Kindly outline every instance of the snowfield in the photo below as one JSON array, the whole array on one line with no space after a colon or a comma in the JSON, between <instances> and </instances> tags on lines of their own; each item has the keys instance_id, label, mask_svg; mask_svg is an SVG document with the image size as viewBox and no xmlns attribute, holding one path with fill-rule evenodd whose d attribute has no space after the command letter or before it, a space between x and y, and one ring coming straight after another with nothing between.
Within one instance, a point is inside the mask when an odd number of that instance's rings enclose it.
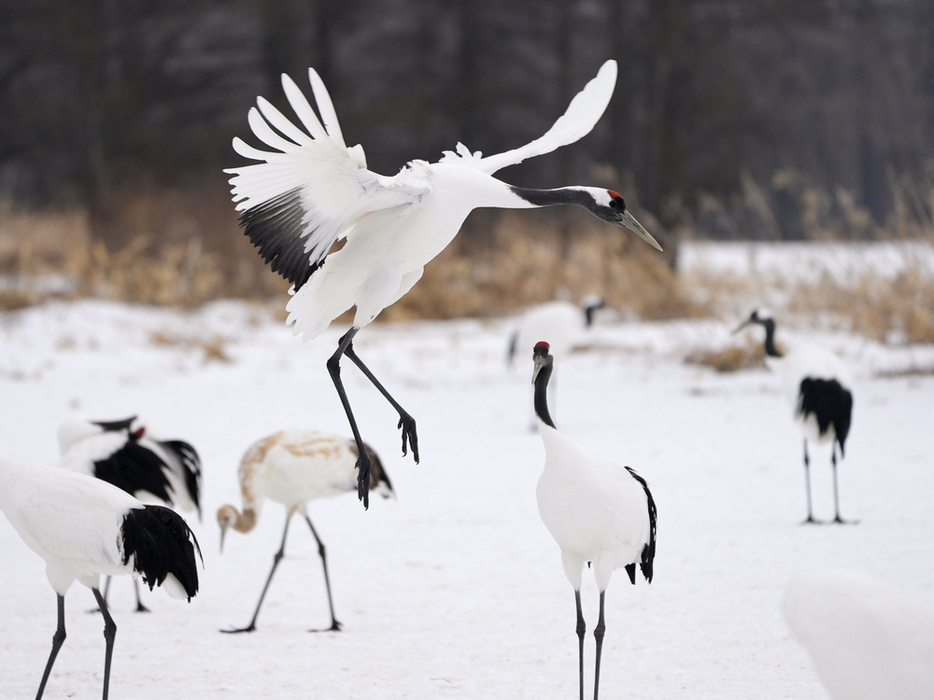
<instances>
[{"instance_id":1,"label":"snowfield","mask_svg":"<svg viewBox=\"0 0 934 700\"><path fill-rule=\"evenodd\" d=\"M302 344L267 307L222 301L189 313L95 301L50 303L0 315L0 448L3 456L54 463L58 423L72 411L103 420L138 414L160 435L188 440L200 451L204 470L204 522L191 521L204 553L201 593L189 604L145 591L152 614L134 614L131 583L115 580L110 603L118 627L111 686L112 698L534 698L576 698L578 678L573 593L561 569L558 549L538 518L534 489L545 457L538 436L528 430L531 359L506 369L506 342L514 320L374 324L358 335L357 351L418 422L421 465L401 456L395 413L348 362L343 373L365 439L380 453L398 496L394 501L374 497L368 512L351 495L311 505L311 516L326 545L340 633L308 633L329 622L320 565L312 537L297 520L254 634L223 635L219 629L248 623L282 532L283 509L269 503L252 534L229 533L222 556L214 513L224 503L240 504L236 473L242 451L257 438L287 427L350 433L324 366L342 329ZM741 320L598 325L587 348L562 362L553 416L560 430L638 470L648 480L659 509L655 583L633 585L618 571L607 592L607 626L601 684L605 698L827 698L806 651L794 640L780 613L784 588L798 574L830 567L863 570L934 606L934 429L934 373L900 371L934 368L934 348L883 346L860 337L781 325L779 339L817 341L845 356L855 380L854 423L840 471L841 512L860 524L805 526L801 439L774 377L763 368L725 375L681 361L688 351L739 342L729 331ZM0 620L0 698L33 697L55 627L55 596L45 580L43 563L0 518ZM46 690L46 699L99 696L105 647L90 591L75 585L66 599L68 636ZM811 449L816 517L832 517L829 446ZM598 592L585 571L586 665L591 675Z\"/></svg>"}]
</instances>

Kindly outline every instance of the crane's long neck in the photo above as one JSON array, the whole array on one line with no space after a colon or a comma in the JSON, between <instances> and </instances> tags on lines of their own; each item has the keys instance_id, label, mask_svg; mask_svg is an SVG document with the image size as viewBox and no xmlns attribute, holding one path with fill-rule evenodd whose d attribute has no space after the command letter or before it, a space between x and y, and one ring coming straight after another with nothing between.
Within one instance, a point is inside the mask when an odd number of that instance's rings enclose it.
<instances>
[{"instance_id":1,"label":"crane's long neck","mask_svg":"<svg viewBox=\"0 0 934 700\"><path fill-rule=\"evenodd\" d=\"M568 187L552 189L536 189L519 187L510 185L508 189L531 207L541 207L559 205L574 205L586 208L592 209L594 201L593 195L583 188L575 187Z\"/></svg>"},{"instance_id":2,"label":"crane's long neck","mask_svg":"<svg viewBox=\"0 0 934 700\"><path fill-rule=\"evenodd\" d=\"M537 416L544 424L552 428L556 427L550 415L547 402L547 386L553 370L553 362L548 362L541 367L536 376L534 382L534 409Z\"/></svg>"},{"instance_id":3,"label":"crane's long neck","mask_svg":"<svg viewBox=\"0 0 934 700\"><path fill-rule=\"evenodd\" d=\"M775 324L774 320L770 318L761 322L765 330L765 345L764 343L765 352L768 357L781 358L783 355L777 348L775 344Z\"/></svg>"}]
</instances>

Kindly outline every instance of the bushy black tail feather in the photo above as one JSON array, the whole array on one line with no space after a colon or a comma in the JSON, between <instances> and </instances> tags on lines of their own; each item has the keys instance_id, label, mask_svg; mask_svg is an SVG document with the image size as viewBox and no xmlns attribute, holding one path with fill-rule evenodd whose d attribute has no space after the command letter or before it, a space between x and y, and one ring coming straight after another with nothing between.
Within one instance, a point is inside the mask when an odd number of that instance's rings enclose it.
<instances>
[{"instance_id":1,"label":"bushy black tail feather","mask_svg":"<svg viewBox=\"0 0 934 700\"><path fill-rule=\"evenodd\" d=\"M625 467L635 480L640 483L644 490L646 496L650 527L649 540L643 548L641 555L640 567L647 582L651 584L654 574L654 562L656 547L657 513L655 502L647 483L639 474L629 467ZM635 575L634 568L629 573L630 578L634 584Z\"/></svg>"},{"instance_id":2,"label":"bushy black tail feather","mask_svg":"<svg viewBox=\"0 0 934 700\"><path fill-rule=\"evenodd\" d=\"M132 557L134 569L151 589L157 585L162 585L170 574L176 578L184 590L189 600L197 594L199 584L195 550L202 560L200 547L194 534L183 518L169 508L155 505L147 505L127 511L121 529L123 541L123 563L127 564Z\"/></svg>"},{"instance_id":3,"label":"bushy black tail feather","mask_svg":"<svg viewBox=\"0 0 934 700\"><path fill-rule=\"evenodd\" d=\"M824 435L833 426L835 439L843 453L851 422L853 399L852 393L837 380L811 377L805 377L800 384L796 417L806 419L811 413L816 417L820 434Z\"/></svg>"},{"instance_id":4,"label":"bushy black tail feather","mask_svg":"<svg viewBox=\"0 0 934 700\"><path fill-rule=\"evenodd\" d=\"M199 455L192 445L182 440L169 440L158 443L164 448L170 451L179 459L184 471L186 488L198 512L200 518L201 514L200 495L201 463Z\"/></svg>"},{"instance_id":5,"label":"bushy black tail feather","mask_svg":"<svg viewBox=\"0 0 934 700\"><path fill-rule=\"evenodd\" d=\"M131 440L106 458L94 462L94 475L98 478L114 485L132 495L140 491L147 491L166 503L172 503L169 493L170 483L164 471L169 468L157 454L141 445L135 440Z\"/></svg>"}]
</instances>

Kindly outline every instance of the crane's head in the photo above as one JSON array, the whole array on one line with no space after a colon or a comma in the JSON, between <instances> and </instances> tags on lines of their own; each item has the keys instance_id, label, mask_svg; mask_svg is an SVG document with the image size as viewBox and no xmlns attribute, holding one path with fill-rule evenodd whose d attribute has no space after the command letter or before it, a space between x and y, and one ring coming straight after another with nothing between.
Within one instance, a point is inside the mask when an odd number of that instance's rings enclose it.
<instances>
[{"instance_id":1,"label":"crane's head","mask_svg":"<svg viewBox=\"0 0 934 700\"><path fill-rule=\"evenodd\" d=\"M748 318L741 323L732 333L737 333L746 327L753 324L767 327L771 324L774 328L774 319L771 313L764 309L754 309Z\"/></svg>"},{"instance_id":2,"label":"crane's head","mask_svg":"<svg viewBox=\"0 0 934 700\"><path fill-rule=\"evenodd\" d=\"M547 368L547 374L551 372L553 365L554 359L550 352L550 344L544 341L538 341L533 348L533 368L532 383L534 383L543 369Z\"/></svg>"},{"instance_id":3,"label":"crane's head","mask_svg":"<svg viewBox=\"0 0 934 700\"><path fill-rule=\"evenodd\" d=\"M594 207L588 207L595 216L609 223L627 228L637 234L657 250L662 251L660 244L636 219L629 211L622 196L614 190L604 190L596 188L587 188L594 200Z\"/></svg>"}]
</instances>

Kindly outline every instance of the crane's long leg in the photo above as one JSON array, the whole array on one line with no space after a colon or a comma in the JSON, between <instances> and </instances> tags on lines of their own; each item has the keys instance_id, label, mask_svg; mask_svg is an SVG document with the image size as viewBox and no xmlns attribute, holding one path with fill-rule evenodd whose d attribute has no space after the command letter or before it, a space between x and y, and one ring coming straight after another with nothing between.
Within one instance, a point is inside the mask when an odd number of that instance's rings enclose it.
<instances>
[{"instance_id":1,"label":"crane's long leg","mask_svg":"<svg viewBox=\"0 0 934 700\"><path fill-rule=\"evenodd\" d=\"M807 507L807 517L804 522L804 524L815 524L820 522L813 517L812 510L812 504L811 489L809 469L809 456L807 446L807 441L805 438L804 443L804 466L806 487Z\"/></svg>"},{"instance_id":2,"label":"crane's long leg","mask_svg":"<svg viewBox=\"0 0 934 700\"><path fill-rule=\"evenodd\" d=\"M275 572L280 562L284 555L284 550L292 512L287 512L283 534L279 550L274 554L272 566L260 596L252 618L248 626L241 628L225 630L220 631L227 633L233 633L250 632L255 631L257 618Z\"/></svg>"},{"instance_id":3,"label":"crane's long leg","mask_svg":"<svg viewBox=\"0 0 934 700\"><path fill-rule=\"evenodd\" d=\"M306 514L305 518L318 545L318 552L322 562L323 570L330 613L332 620L331 626L327 631L340 631L341 627L341 623L337 621L335 615L327 564L325 547L310 519Z\"/></svg>"},{"instance_id":4,"label":"crane's long leg","mask_svg":"<svg viewBox=\"0 0 934 700\"><path fill-rule=\"evenodd\" d=\"M113 649L116 630L116 625L108 610L106 602L98 589L92 587L92 592L99 605L104 621L104 636L106 644L105 651L105 658L102 700L107 700L109 693L109 686Z\"/></svg>"},{"instance_id":5,"label":"crane's long leg","mask_svg":"<svg viewBox=\"0 0 934 700\"><path fill-rule=\"evenodd\" d=\"M36 700L40 700L42 696L52 668L58 653L65 640L66 636L64 612L64 596L58 594L57 599L57 626L52 639L52 647L36 696Z\"/></svg>"},{"instance_id":6,"label":"crane's long leg","mask_svg":"<svg viewBox=\"0 0 934 700\"><path fill-rule=\"evenodd\" d=\"M134 590L136 598L137 603L136 612L151 612L148 608L142 604L140 594L139 586L139 582L134 576L133 580ZM106 592L105 594L105 601L106 599Z\"/></svg>"},{"instance_id":7,"label":"crane's long leg","mask_svg":"<svg viewBox=\"0 0 934 700\"><path fill-rule=\"evenodd\" d=\"M604 609L605 591L601 591L599 599L599 617L598 622L594 630L594 635L596 642L595 664L594 687L594 700L598 700L599 683L603 641L605 633Z\"/></svg>"},{"instance_id":8,"label":"crane's long leg","mask_svg":"<svg viewBox=\"0 0 934 700\"><path fill-rule=\"evenodd\" d=\"M347 347L345 353L398 413L400 419L397 427L402 430L402 454L406 456L409 444L411 446L414 462L419 463L418 443L415 420L390 394L362 361L354 350L351 342Z\"/></svg>"},{"instance_id":9,"label":"crane's long leg","mask_svg":"<svg viewBox=\"0 0 934 700\"><path fill-rule=\"evenodd\" d=\"M586 629L586 624L583 617L580 593L579 588L575 592L575 598L577 617L576 632L579 639L579 676L580 700L584 699L584 641Z\"/></svg>"},{"instance_id":10,"label":"crane's long leg","mask_svg":"<svg viewBox=\"0 0 934 700\"><path fill-rule=\"evenodd\" d=\"M840 514L838 491L837 469L836 446L834 443L832 446L832 460L833 486L835 513L834 522L841 524L855 524L859 522L858 520L844 520Z\"/></svg>"},{"instance_id":11,"label":"crane's long leg","mask_svg":"<svg viewBox=\"0 0 934 700\"><path fill-rule=\"evenodd\" d=\"M364 507L368 509L368 503L371 463L358 429L340 374L340 358L345 355L351 360L396 410L400 417L398 426L402 431L402 454L407 454L407 447L410 443L416 464L419 460L416 428L415 421L388 392L360 359L353 350L352 341L359 329L352 326L339 340L338 347L327 363L328 370L343 407L352 431L358 452L357 466L358 470L358 498L363 501Z\"/></svg>"}]
</instances>

